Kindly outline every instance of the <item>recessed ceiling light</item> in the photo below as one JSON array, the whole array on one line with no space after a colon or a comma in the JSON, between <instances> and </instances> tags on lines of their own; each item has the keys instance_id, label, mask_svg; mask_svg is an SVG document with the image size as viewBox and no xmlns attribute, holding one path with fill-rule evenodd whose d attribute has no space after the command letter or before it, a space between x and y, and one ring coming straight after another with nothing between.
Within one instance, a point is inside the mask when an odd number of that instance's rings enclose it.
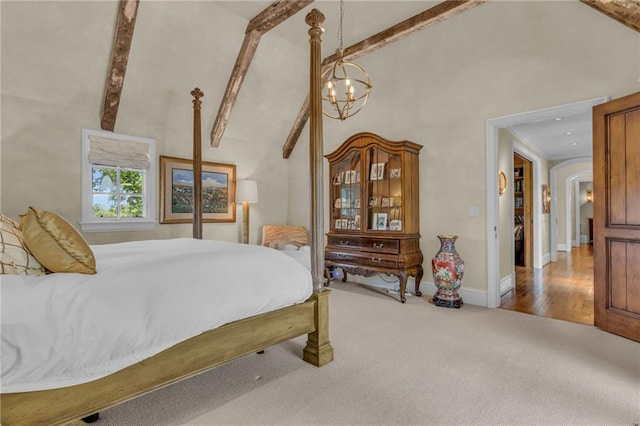
<instances>
[{"instance_id":1,"label":"recessed ceiling light","mask_svg":"<svg viewBox=\"0 0 640 426\"><path fill-rule=\"evenodd\" d=\"M557 117L556 116L555 121L559 121L562 120L562 117Z\"/></svg>"},{"instance_id":2,"label":"recessed ceiling light","mask_svg":"<svg viewBox=\"0 0 640 426\"><path fill-rule=\"evenodd\" d=\"M571 131L568 131L564 134L569 135L570 135L574 132Z\"/></svg>"},{"instance_id":3,"label":"recessed ceiling light","mask_svg":"<svg viewBox=\"0 0 640 426\"><path fill-rule=\"evenodd\" d=\"M570 145L575 146L576 146L580 144L579 142L574 142Z\"/></svg>"}]
</instances>

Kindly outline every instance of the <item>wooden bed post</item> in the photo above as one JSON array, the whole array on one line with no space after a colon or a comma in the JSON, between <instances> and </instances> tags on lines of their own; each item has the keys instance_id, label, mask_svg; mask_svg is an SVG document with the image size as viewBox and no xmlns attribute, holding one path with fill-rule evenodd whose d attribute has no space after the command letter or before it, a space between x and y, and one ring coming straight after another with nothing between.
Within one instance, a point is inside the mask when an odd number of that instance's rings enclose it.
<instances>
[{"instance_id":1,"label":"wooden bed post","mask_svg":"<svg viewBox=\"0 0 640 426\"><path fill-rule=\"evenodd\" d=\"M194 111L193 132L193 220L193 238L202 239L202 165L201 142L201 106L202 102L200 99L205 95L199 88L195 88L190 94L194 97L193 104Z\"/></svg>"},{"instance_id":2,"label":"wooden bed post","mask_svg":"<svg viewBox=\"0 0 640 426\"><path fill-rule=\"evenodd\" d=\"M324 31L321 26L325 20L324 16L318 9L314 9L306 15L305 22L311 27L308 32L310 39L310 100L311 105L310 124L310 158L311 180L311 269L314 292L312 297L315 301L315 320L316 330L308 335L308 339L303 356L304 360L320 367L333 360L333 349L330 343L328 333L328 299L329 291L325 289L324 266L324 211L323 200L324 196L323 185L323 143L321 81L321 36Z\"/></svg>"}]
</instances>

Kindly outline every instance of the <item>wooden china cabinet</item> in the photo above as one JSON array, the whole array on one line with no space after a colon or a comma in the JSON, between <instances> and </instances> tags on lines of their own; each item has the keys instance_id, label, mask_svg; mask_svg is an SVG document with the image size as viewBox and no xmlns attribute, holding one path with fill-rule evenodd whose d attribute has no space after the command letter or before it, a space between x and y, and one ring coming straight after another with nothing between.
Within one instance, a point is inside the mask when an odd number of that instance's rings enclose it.
<instances>
[{"instance_id":1,"label":"wooden china cabinet","mask_svg":"<svg viewBox=\"0 0 640 426\"><path fill-rule=\"evenodd\" d=\"M423 272L422 264L423 258L419 244L419 152L422 146L408 141L390 141L372 133L359 133L350 137L333 153L326 155L330 165L330 228L325 254L327 275L330 279L329 269L336 267L342 269L344 282L347 278L347 273L368 276L379 274L397 275L400 286L400 300L404 304L408 276L415 276L415 295L422 296L419 287Z\"/></svg>"}]
</instances>

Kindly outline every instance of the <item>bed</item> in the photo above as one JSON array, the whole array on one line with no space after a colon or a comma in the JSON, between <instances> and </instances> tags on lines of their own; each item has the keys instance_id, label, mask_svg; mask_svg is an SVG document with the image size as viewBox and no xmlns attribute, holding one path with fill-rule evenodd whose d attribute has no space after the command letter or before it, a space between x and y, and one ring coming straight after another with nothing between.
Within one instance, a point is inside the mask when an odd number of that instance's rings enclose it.
<instances>
[{"instance_id":1,"label":"bed","mask_svg":"<svg viewBox=\"0 0 640 426\"><path fill-rule=\"evenodd\" d=\"M278 250L282 253L295 260L309 270L311 270L311 249L308 243L308 234L307 230L304 226L288 225L264 225L262 231L262 245L271 248Z\"/></svg>"},{"instance_id":2,"label":"bed","mask_svg":"<svg viewBox=\"0 0 640 426\"><path fill-rule=\"evenodd\" d=\"M136 346L140 337L149 337L141 351L97 360L96 365L74 371L74 361L64 367L60 357L51 361L44 360L44 369L34 374L32 383L16 371L19 358L3 352L3 363L8 362L15 370L4 379L0 399L2 425L35 424L62 424L95 415L101 410L194 375L238 357L304 334L309 335L301 358L314 365L322 366L334 359L328 333L328 291L324 287L323 267L322 140L322 125L320 67L320 39L324 17L315 9L305 17L309 25L311 62L310 69L311 114L310 118L311 186L310 275L308 270L278 251L259 246L243 247L258 256L258 262L279 264L292 271L298 286L293 297L281 300L285 285L281 274L273 273L270 281L277 287L269 289L263 276L252 279L260 286L249 288L241 279L242 274L217 266L216 272L224 276L222 288L233 298L244 300L239 310L227 316L220 317L219 289L211 293L198 270L206 260L218 256L223 263L232 263L220 253L240 251L240 244L201 241L202 209L197 196L194 205L194 239L126 243L116 248L111 245L91 246L95 256L97 274L82 274L74 271L40 276L2 276L3 308L22 316L27 326L7 320L3 311L3 339L6 325L7 337L19 342L43 321L42 309L59 309L64 312L59 322L65 326L48 328L66 336L81 353L106 351L109 341L124 333L129 340L124 346ZM202 93L198 89L193 92L194 98L194 175L201 171L200 108ZM108 297L114 286L130 286L132 282L118 279L123 273L135 276L136 285L143 281L150 285L128 290L131 301ZM92 335L88 330L98 327L99 319L91 318L98 311L111 311L108 330L112 335ZM26 301L12 303L11 297L28 297L39 293L38 304L32 305L33 318L24 319ZM197 289L177 307L170 291L183 289L194 283ZM176 265L174 261L191 271L188 282L177 283ZM184 309L197 311L204 315L187 315L191 321L174 330L176 317L185 317ZM172 314L155 324L153 303ZM57 305L63 293L69 293L76 303ZM85 322L78 331L68 332L68 322ZM162 339L151 333L146 336L147 328L162 328ZM146 272L156 267L163 278L150 277ZM164 258L168 247L163 244L174 244L180 247ZM135 259L136 272L126 270L129 259ZM102 293L97 296L87 291L88 282ZM78 320L79 311L84 310L89 319ZM259 292L250 303L246 292ZM33 337L47 340L51 336L41 333ZM194 193L199 193L198 179L194 179ZM150 297L149 290L166 294ZM213 269L207 268L207 277L211 278ZM110 303L99 303L105 297ZM249 254L243 249L243 258ZM201 303L195 309L197 298Z\"/></svg>"}]
</instances>

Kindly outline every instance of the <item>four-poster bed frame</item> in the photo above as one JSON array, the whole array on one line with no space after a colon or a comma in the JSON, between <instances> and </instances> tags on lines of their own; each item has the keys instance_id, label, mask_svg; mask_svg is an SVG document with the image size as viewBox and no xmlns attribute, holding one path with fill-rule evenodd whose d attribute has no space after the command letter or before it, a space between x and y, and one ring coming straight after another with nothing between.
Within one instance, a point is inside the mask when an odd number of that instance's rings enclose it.
<instances>
[{"instance_id":1,"label":"four-poster bed frame","mask_svg":"<svg viewBox=\"0 0 640 426\"><path fill-rule=\"evenodd\" d=\"M95 420L99 411L197 374L236 358L301 335L308 334L308 340L303 352L303 360L320 367L333 360L333 351L328 334L328 301L329 291L324 289L323 265L324 261L323 198L323 162L320 55L323 14L314 9L305 18L309 28L311 58L310 67L311 116L310 123L311 196L311 265L313 280L313 294L306 302L230 323L189 339L138 363L103 378L83 384L50 390L4 394L0 395L1 422L4 426L24 424L65 424L78 419L91 417ZM201 181L195 177L201 174L201 150L200 111L202 92L197 88L191 93L194 97L194 195L201 192ZM202 208L199 197L194 197L194 238L202 238Z\"/></svg>"}]
</instances>

